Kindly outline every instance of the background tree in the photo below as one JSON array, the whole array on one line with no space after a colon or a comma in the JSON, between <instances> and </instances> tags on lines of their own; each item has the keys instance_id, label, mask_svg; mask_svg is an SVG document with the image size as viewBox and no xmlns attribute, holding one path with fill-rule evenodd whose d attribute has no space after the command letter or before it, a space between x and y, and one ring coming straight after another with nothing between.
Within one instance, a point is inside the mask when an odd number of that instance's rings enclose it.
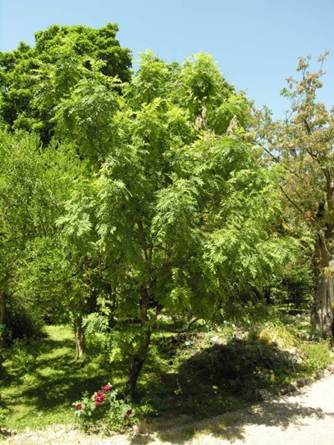
<instances>
[{"instance_id":1,"label":"background tree","mask_svg":"<svg viewBox=\"0 0 334 445\"><path fill-rule=\"evenodd\" d=\"M18 271L27 248L36 240L55 236L57 231L56 220L62 213L67 194L80 171L81 165L71 150L66 147L51 147L42 151L38 137L22 131L12 134L1 130L0 137L0 155L2 161L0 167L0 232L1 254L0 258L1 266L0 292L1 300L1 324L6 324L6 306L14 299L22 302L23 307L41 307L36 304L36 299L28 299L18 290Z\"/></svg>"},{"instance_id":2,"label":"background tree","mask_svg":"<svg viewBox=\"0 0 334 445\"><path fill-rule=\"evenodd\" d=\"M297 71L299 75L299 79L288 78L288 87L282 90L282 94L291 100L291 107L285 119L274 122L267 116L264 134L266 142L266 147L272 161L279 162L283 169L284 173L281 185L282 196L290 219L290 226L304 227L304 234L309 233L313 240L313 259L312 266L314 274L314 299L312 311L312 323L322 336L333 338L333 293L330 277L331 273L330 266L332 255L334 232L334 156L333 146L334 140L334 117L333 110L327 109L324 103L318 101L317 93L322 84L323 70L311 71L310 66L310 59L300 58L298 64ZM319 60L322 66L325 56L321 56Z\"/></svg>"},{"instance_id":3,"label":"background tree","mask_svg":"<svg viewBox=\"0 0 334 445\"><path fill-rule=\"evenodd\" d=\"M121 47L116 37L118 27L114 24L108 24L104 27L99 29L82 26L60 26L54 25L44 31L36 32L35 37L35 46L30 47L22 42L17 49L11 52L0 53L0 115L11 128L21 128L38 131L43 142L47 143L51 138L54 132L54 125L53 120L55 109L61 99L68 97L72 89L81 79L90 77L96 68L103 76L117 78L123 82L128 81L130 77L131 58L129 50Z\"/></svg>"}]
</instances>

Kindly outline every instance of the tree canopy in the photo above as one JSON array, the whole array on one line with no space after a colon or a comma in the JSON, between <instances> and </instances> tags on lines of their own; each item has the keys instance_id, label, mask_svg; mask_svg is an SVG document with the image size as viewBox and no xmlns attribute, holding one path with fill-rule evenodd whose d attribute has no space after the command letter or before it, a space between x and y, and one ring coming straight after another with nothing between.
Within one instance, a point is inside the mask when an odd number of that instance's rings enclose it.
<instances>
[{"instance_id":1,"label":"tree canopy","mask_svg":"<svg viewBox=\"0 0 334 445\"><path fill-rule=\"evenodd\" d=\"M100 29L95 29L84 26L63 26L53 25L46 30L35 33L35 45L31 47L22 42L15 51L0 53L0 87L1 91L0 112L4 121L11 128L23 129L37 131L40 135L43 143L49 142L54 133L54 120L55 109L61 100L67 98L76 84L82 79L89 79L95 71L106 77L118 78L122 82L129 81L130 77L131 58L129 50L121 47L116 37L118 29L117 25L109 24Z\"/></svg>"}]
</instances>

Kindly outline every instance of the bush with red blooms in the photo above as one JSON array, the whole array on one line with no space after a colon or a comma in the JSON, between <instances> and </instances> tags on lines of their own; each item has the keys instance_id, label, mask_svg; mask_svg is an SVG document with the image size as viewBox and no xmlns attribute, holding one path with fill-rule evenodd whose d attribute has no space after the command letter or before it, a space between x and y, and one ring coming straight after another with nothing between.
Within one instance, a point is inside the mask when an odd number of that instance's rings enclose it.
<instances>
[{"instance_id":1,"label":"bush with red blooms","mask_svg":"<svg viewBox=\"0 0 334 445\"><path fill-rule=\"evenodd\" d=\"M81 427L86 431L102 431L106 433L110 433L115 431L119 432L123 432L133 425L135 420L134 410L127 401L122 398L117 390L109 383L104 385L91 396L87 393L83 396L82 400L73 403L73 407L75 415L78 420Z\"/></svg>"}]
</instances>

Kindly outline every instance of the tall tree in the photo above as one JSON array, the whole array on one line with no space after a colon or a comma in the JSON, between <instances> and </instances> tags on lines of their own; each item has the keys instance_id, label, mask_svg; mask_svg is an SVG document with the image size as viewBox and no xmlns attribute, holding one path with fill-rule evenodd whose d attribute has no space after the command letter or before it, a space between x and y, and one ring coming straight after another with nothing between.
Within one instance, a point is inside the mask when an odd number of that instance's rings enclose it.
<instances>
[{"instance_id":1,"label":"tall tree","mask_svg":"<svg viewBox=\"0 0 334 445\"><path fill-rule=\"evenodd\" d=\"M246 129L251 120L250 106L244 95L237 93L224 79L210 56L199 55L181 65L164 63L152 54L146 54L131 84L125 86L122 99L109 109L108 119L104 119L104 104L115 104L107 89L103 92L96 82L94 89L98 94L87 95L85 85L74 92L74 96L61 103L58 111L61 127L69 125L75 143L90 153L96 153L96 147L103 154L94 165L99 167L95 186L97 193L95 209L89 220L89 228L98 234L97 246L104 263L104 275L110 283L109 293L104 296L104 305L111 306L114 320L134 322L140 330L131 334L128 345L132 351L128 383L130 392L133 393L148 352L152 334L158 327L157 318L160 312L220 320L225 317L236 316L255 302L260 290L273 275L278 274L289 250L277 232L270 237L272 219L278 210L278 202L275 190L275 171L261 167L261 152L252 144L247 142ZM95 138L92 144L90 129L86 124L88 104L97 113L93 121ZM69 226L74 216L68 211L66 221ZM69 113L72 119L64 119Z\"/></svg>"},{"instance_id":2,"label":"tall tree","mask_svg":"<svg viewBox=\"0 0 334 445\"><path fill-rule=\"evenodd\" d=\"M311 71L309 58L299 58L297 70L299 76L296 80L292 77L287 78L288 86L282 90L282 95L291 100L291 107L285 119L274 122L267 116L264 131L266 149L272 161L280 163L283 168L284 173L281 185L282 195L292 223L298 227L304 226L305 230L311 234L313 241L314 301L312 311L312 323L322 336L332 338L334 330L334 320L333 311L334 297L330 278L331 274L330 263L332 256L334 233L334 112L317 99L317 94L322 85L324 55L319 58L321 66L318 71Z\"/></svg>"},{"instance_id":3,"label":"tall tree","mask_svg":"<svg viewBox=\"0 0 334 445\"><path fill-rule=\"evenodd\" d=\"M72 89L81 79L91 77L93 72L97 70L104 76L113 78L117 77L122 82L128 81L130 77L131 58L129 50L121 47L116 37L118 27L114 24L108 24L104 27L99 29L90 28L85 26L61 26L53 25L46 30L35 33L35 44L32 48L22 42L15 51L0 53L0 114L3 120L12 128L21 128L37 131L45 144L50 140L54 132L54 125L53 120L56 107L62 99L68 97Z\"/></svg>"}]
</instances>

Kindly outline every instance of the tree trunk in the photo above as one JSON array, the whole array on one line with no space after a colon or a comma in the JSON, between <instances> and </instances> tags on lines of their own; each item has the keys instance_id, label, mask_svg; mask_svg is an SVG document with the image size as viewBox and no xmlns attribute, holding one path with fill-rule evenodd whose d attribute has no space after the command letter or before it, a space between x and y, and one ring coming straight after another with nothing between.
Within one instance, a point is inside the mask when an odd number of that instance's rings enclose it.
<instances>
[{"instance_id":1,"label":"tree trunk","mask_svg":"<svg viewBox=\"0 0 334 445\"><path fill-rule=\"evenodd\" d=\"M128 391L131 397L133 398L135 394L138 379L141 372L147 356L150 344L151 336L151 329L147 329L143 334L140 344L137 350L132 359L127 385Z\"/></svg>"},{"instance_id":2,"label":"tree trunk","mask_svg":"<svg viewBox=\"0 0 334 445\"><path fill-rule=\"evenodd\" d=\"M127 384L127 388L130 395L133 398L135 394L138 379L141 372L147 356L150 344L151 337L152 333L152 325L150 322L148 315L148 310L150 299L150 287L149 285L142 289L140 304L140 314L142 332L139 344L137 350L133 355L130 367L128 380Z\"/></svg>"},{"instance_id":3,"label":"tree trunk","mask_svg":"<svg viewBox=\"0 0 334 445\"><path fill-rule=\"evenodd\" d=\"M6 301L5 294L1 292L0 293L0 325L6 325Z\"/></svg>"},{"instance_id":4,"label":"tree trunk","mask_svg":"<svg viewBox=\"0 0 334 445\"><path fill-rule=\"evenodd\" d=\"M86 347L85 334L82 323L82 315L75 320L74 331L75 329L75 343L76 351L75 355L76 359L80 359L85 355L86 351Z\"/></svg>"},{"instance_id":5,"label":"tree trunk","mask_svg":"<svg viewBox=\"0 0 334 445\"><path fill-rule=\"evenodd\" d=\"M311 318L312 326L314 330L318 331L323 338L333 339L334 316L333 311L334 297L333 293L334 289L333 272L330 267L330 257L328 249L328 242L322 234L318 234L315 250L314 272L315 270L315 284L314 301L312 309Z\"/></svg>"},{"instance_id":6,"label":"tree trunk","mask_svg":"<svg viewBox=\"0 0 334 445\"><path fill-rule=\"evenodd\" d=\"M6 297L4 293L0 292L0 345L2 346L4 345L5 337L5 331L7 318L6 309Z\"/></svg>"}]
</instances>

